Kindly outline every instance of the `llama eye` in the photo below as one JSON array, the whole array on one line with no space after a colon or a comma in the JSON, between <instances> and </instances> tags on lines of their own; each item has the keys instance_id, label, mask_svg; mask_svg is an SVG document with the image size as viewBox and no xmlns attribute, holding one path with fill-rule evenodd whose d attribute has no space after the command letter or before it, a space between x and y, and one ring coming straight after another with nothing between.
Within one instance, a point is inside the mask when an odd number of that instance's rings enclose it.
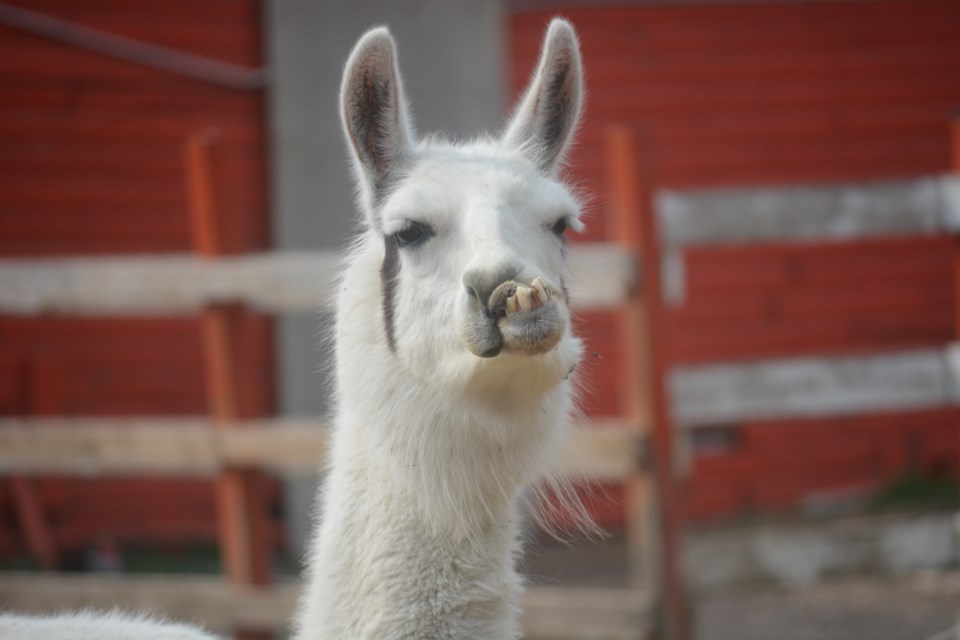
<instances>
[{"instance_id":1,"label":"llama eye","mask_svg":"<svg viewBox=\"0 0 960 640\"><path fill-rule=\"evenodd\" d=\"M405 247L416 243L424 239L430 235L432 231L428 226L418 222L409 222L404 228L394 234L394 237L399 247Z\"/></svg>"},{"instance_id":2,"label":"llama eye","mask_svg":"<svg viewBox=\"0 0 960 640\"><path fill-rule=\"evenodd\" d=\"M556 236L560 237L565 233L568 228L568 223L566 218L561 218L552 226L551 230Z\"/></svg>"}]
</instances>

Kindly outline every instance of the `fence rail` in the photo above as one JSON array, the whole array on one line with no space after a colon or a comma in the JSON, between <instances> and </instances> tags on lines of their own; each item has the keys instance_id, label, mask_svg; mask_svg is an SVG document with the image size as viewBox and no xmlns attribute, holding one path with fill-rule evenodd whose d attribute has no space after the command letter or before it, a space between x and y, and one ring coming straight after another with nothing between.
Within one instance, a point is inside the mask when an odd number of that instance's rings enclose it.
<instances>
[{"instance_id":1,"label":"fence rail","mask_svg":"<svg viewBox=\"0 0 960 640\"><path fill-rule=\"evenodd\" d=\"M263 587L233 584L212 576L124 576L110 577L81 575L6 573L0 583L0 602L14 610L39 613L62 609L77 609L89 607L97 609L153 610L178 619L199 620L215 631L226 632L238 628L282 632L287 629L295 606L299 588L296 584L284 583ZM525 594L523 602L523 627L527 637L548 640L599 638L607 640L632 640L640 636L649 624L651 600L647 593L640 590L558 587L538 587Z\"/></svg>"},{"instance_id":2,"label":"fence rail","mask_svg":"<svg viewBox=\"0 0 960 640\"><path fill-rule=\"evenodd\" d=\"M20 315L201 315L211 419L129 418L0 420L0 474L10 475L25 489L19 502L34 516L29 540L54 540L27 477L46 473L90 475L206 475L216 478L219 543L225 579L207 577L116 577L4 574L0 584L0 603L13 609L44 610L85 607L151 609L179 618L202 620L217 630L236 631L282 631L294 606L296 587L291 585L255 586L269 583L269 549L263 536L262 506L252 503L258 469L297 473L318 473L327 444L327 431L314 421L238 420L236 362L229 346L236 341L237 320L246 308L269 313L330 311L341 257L325 252L223 255L223 216L215 175L221 152L214 132L200 132L185 145L191 221L197 255L36 259L0 259L0 313ZM574 429L559 457L558 471L572 478L629 481L630 581L650 590L541 588L529 591L523 603L525 631L530 638L607 638L611 640L647 637L663 596L646 564L654 555L635 551L650 544L648 515L655 510L645 461L650 418L646 359L633 339L627 356L633 364L622 377L624 391L637 400L628 417ZM632 222L616 244L577 245L569 250L567 287L577 310L629 310L628 332L643 331L639 254L643 244ZM637 203L624 198L617 213L626 220L635 216Z\"/></svg>"},{"instance_id":3,"label":"fence rail","mask_svg":"<svg viewBox=\"0 0 960 640\"><path fill-rule=\"evenodd\" d=\"M193 314L208 304L224 302L245 302L255 309L266 312L311 311L331 307L341 256L332 252L275 252L211 258L191 255L176 255L0 260L0 312L22 315L46 313L82 315ZM569 259L571 271L569 285L574 305L582 310L617 306L627 297L634 284L635 271L630 253L610 243L572 247Z\"/></svg>"},{"instance_id":4,"label":"fence rail","mask_svg":"<svg viewBox=\"0 0 960 640\"><path fill-rule=\"evenodd\" d=\"M141 418L43 419L0 419L0 474L149 475L210 475L228 467L259 467L283 473L320 473L328 444L328 432L322 423L308 420L273 419L244 421L228 429L216 429L212 421L204 418L188 419L145 417ZM609 419L574 428L559 458L559 470L566 475L583 479L614 480L626 477L642 456L642 440L639 427Z\"/></svg>"}]
</instances>

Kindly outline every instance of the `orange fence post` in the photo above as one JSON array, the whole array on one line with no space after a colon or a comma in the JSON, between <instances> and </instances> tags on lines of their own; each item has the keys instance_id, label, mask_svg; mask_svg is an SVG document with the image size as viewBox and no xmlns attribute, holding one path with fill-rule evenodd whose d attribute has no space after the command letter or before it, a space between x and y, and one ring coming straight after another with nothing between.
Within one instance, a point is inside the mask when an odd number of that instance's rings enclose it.
<instances>
[{"instance_id":1,"label":"orange fence post","mask_svg":"<svg viewBox=\"0 0 960 640\"><path fill-rule=\"evenodd\" d=\"M47 570L56 570L59 566L59 559L53 534L44 516L43 508L32 480L22 475L12 475L10 479L14 509L21 525L27 547L42 569Z\"/></svg>"},{"instance_id":2,"label":"orange fence post","mask_svg":"<svg viewBox=\"0 0 960 640\"><path fill-rule=\"evenodd\" d=\"M620 394L623 415L627 422L638 428L642 436L643 448L637 467L624 484L625 523L632 584L638 587L650 586L656 578L655 558L652 553L656 532L652 525L655 515L652 499L654 488L650 480L649 457L650 430L652 425L650 370L645 338L647 331L641 270L636 263L633 286L620 314L620 339L623 344L622 353L627 354L620 378ZM635 151L632 137L623 128L610 128L606 141L611 221L613 235L617 243L629 249L633 256L639 256L641 248L638 211L643 200L635 174Z\"/></svg>"},{"instance_id":3,"label":"orange fence post","mask_svg":"<svg viewBox=\"0 0 960 640\"><path fill-rule=\"evenodd\" d=\"M15 513L28 551L43 570L57 570L60 566L60 559L54 532L46 517L42 501L33 477L21 474L10 475L11 496ZM30 383L29 400L24 401L23 412L31 415L60 413L64 410L59 401L61 397L55 381L59 381L59 376L50 376L51 370L48 359L35 360L28 365L27 373Z\"/></svg>"},{"instance_id":4,"label":"orange fence post","mask_svg":"<svg viewBox=\"0 0 960 640\"><path fill-rule=\"evenodd\" d=\"M690 610L682 572L680 552L681 527L675 471L673 430L667 398L666 382L668 371L662 347L664 332L660 245L653 203L653 185L648 159L641 156L637 132L625 126L611 126L606 133L607 169L610 181L610 197L617 241L631 249L638 262L637 286L624 312L626 350L632 356L626 366L624 397L629 418L641 418L649 430L647 442L654 489L649 491L649 474L635 474L626 487L628 532L631 528L632 561L641 563L642 577L658 579L661 616L660 631L667 640L687 640L691 637ZM640 537L645 531L649 541L644 546ZM648 504L651 493L655 498L655 505Z\"/></svg>"},{"instance_id":5,"label":"orange fence post","mask_svg":"<svg viewBox=\"0 0 960 640\"><path fill-rule=\"evenodd\" d=\"M953 349L960 349L960 229L954 228L953 242L954 252L953 258L954 262L954 284L955 324ZM951 164L952 172L956 178L960 180L960 115L955 115L950 124ZM960 476L960 435L958 435L957 444L958 455L957 468Z\"/></svg>"},{"instance_id":6,"label":"orange fence post","mask_svg":"<svg viewBox=\"0 0 960 640\"><path fill-rule=\"evenodd\" d=\"M960 229L954 228L954 261L955 283L955 341L960 342ZM960 178L960 114L950 122L951 166L951 170L955 177Z\"/></svg>"},{"instance_id":7,"label":"orange fence post","mask_svg":"<svg viewBox=\"0 0 960 640\"><path fill-rule=\"evenodd\" d=\"M270 549L260 487L264 478L257 470L231 468L222 472L216 479L216 491L221 562L228 579L235 584L262 585L270 581ZM209 305L203 311L201 326L206 367L206 384L210 414L221 428L228 428L241 417L240 394L240 364L238 355L244 347L240 330L247 312L241 303L218 303ZM219 137L216 131L208 130L190 137L185 148L188 196L195 250L202 256L215 257L229 253L223 231L225 223L219 189ZM242 633L237 638L251 639L268 637L268 634Z\"/></svg>"}]
</instances>

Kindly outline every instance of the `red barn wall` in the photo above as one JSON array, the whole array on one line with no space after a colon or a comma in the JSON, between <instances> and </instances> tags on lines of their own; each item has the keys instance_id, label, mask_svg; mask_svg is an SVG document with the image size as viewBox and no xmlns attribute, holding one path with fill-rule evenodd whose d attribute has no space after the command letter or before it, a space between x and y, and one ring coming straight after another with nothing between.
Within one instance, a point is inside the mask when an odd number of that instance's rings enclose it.
<instances>
[{"instance_id":1,"label":"red barn wall","mask_svg":"<svg viewBox=\"0 0 960 640\"><path fill-rule=\"evenodd\" d=\"M696 248L686 250L687 302L668 309L667 353L674 363L693 363L839 352L887 350L938 345L950 341L953 331L952 240L945 236L900 236L833 243L784 243L730 247Z\"/></svg>"},{"instance_id":2,"label":"red barn wall","mask_svg":"<svg viewBox=\"0 0 960 640\"><path fill-rule=\"evenodd\" d=\"M182 150L187 135L210 126L220 129L224 145L225 208L230 214L228 245L235 252L267 247L267 180L263 92L230 89L112 58L0 26L0 255L7 257L190 251ZM0 317L0 413L13 415L198 414L206 412L198 320L192 319L31 319ZM100 532L140 541L213 540L214 523L213 490L206 481L106 480L47 478L38 483L45 509L62 549L81 548ZM260 4L255 0L225 2L22 0L22 7L117 35L249 67L262 64ZM265 318L253 318L246 325L244 413L260 415L272 408L272 327ZM6 486L0 481L0 553L21 544Z\"/></svg>"},{"instance_id":3,"label":"red barn wall","mask_svg":"<svg viewBox=\"0 0 960 640\"><path fill-rule=\"evenodd\" d=\"M519 94L538 53L544 25L558 12L573 21L580 34L588 82L586 120L571 158L572 176L590 195L587 240L611 240L605 216L603 129L612 122L630 124L643 132L657 187L679 189L723 185L766 185L860 181L936 174L949 169L949 121L960 105L960 2L899 0L870 2L662 3L612 7L557 2L536 11L519 9L510 19L510 74L513 92ZM666 352L672 364L694 363L940 345L952 337L953 302L950 242L944 237L920 236L840 242L788 242L742 247L696 247L685 250L686 300L667 311ZM957 430L957 412L903 414L891 423L889 415L743 426L745 435L735 452L694 459L687 510L692 517L714 517L765 505L796 506L806 491L855 481L852 476L824 474L831 482L808 482L799 471L804 464L829 469L830 439L809 436L845 430L850 449L865 457L882 442L899 442L896 429L911 429L942 456L958 460L957 438L943 438L943 430ZM615 414L619 412L616 326L611 318L591 314L580 322L591 348L605 356L603 366L592 366L591 414ZM770 449L804 451L803 463L779 467L777 497L758 497L767 476L753 468L781 462ZM893 465L858 475L856 481L886 482L906 467Z\"/></svg>"}]
</instances>

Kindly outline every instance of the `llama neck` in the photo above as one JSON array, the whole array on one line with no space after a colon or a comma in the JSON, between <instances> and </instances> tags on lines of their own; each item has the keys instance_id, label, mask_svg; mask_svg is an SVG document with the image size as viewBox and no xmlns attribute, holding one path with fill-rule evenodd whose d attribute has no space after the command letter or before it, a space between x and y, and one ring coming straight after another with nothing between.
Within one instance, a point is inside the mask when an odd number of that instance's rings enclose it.
<instances>
[{"instance_id":1,"label":"llama neck","mask_svg":"<svg viewBox=\"0 0 960 640\"><path fill-rule=\"evenodd\" d=\"M516 508L512 503L491 508L500 521L492 514L467 538L451 539L440 533L419 508L418 500L390 478L383 468L374 471L363 465L345 465L331 471L323 510L324 523L313 545L308 589L301 605L300 638L306 640L360 638L519 638L515 621L520 582L512 568L516 545Z\"/></svg>"},{"instance_id":2,"label":"llama neck","mask_svg":"<svg viewBox=\"0 0 960 640\"><path fill-rule=\"evenodd\" d=\"M521 582L513 567L518 550L519 504L522 493L542 475L564 435L571 404L570 383L564 379L580 355L579 342L570 341L540 359L505 355L481 361L458 345L422 336L417 341L436 349L414 360L403 350L404 334L398 334L399 349L393 353L385 340L383 319L355 300L377 300L379 289L380 244L364 243L344 276L337 331L337 409L329 471L321 498L321 522L312 545L306 588L299 606L298 640L381 638L482 638L504 640L520 637L518 616ZM421 325L438 325L449 320L435 318Z\"/></svg>"},{"instance_id":3,"label":"llama neck","mask_svg":"<svg viewBox=\"0 0 960 640\"><path fill-rule=\"evenodd\" d=\"M341 410L335 434L331 468L323 497L323 521L313 546L308 587L301 604L299 638L479 638L504 639L520 637L518 617L521 581L513 568L518 551L519 503L522 491L542 467L558 417L553 411L541 411L538 403L497 416L479 412L487 421L481 422L469 401L421 402L415 393L409 400L417 409L417 421L410 410L395 412L392 419L379 403ZM390 408L396 410L397 389L387 387L387 396L395 398Z\"/></svg>"}]
</instances>

